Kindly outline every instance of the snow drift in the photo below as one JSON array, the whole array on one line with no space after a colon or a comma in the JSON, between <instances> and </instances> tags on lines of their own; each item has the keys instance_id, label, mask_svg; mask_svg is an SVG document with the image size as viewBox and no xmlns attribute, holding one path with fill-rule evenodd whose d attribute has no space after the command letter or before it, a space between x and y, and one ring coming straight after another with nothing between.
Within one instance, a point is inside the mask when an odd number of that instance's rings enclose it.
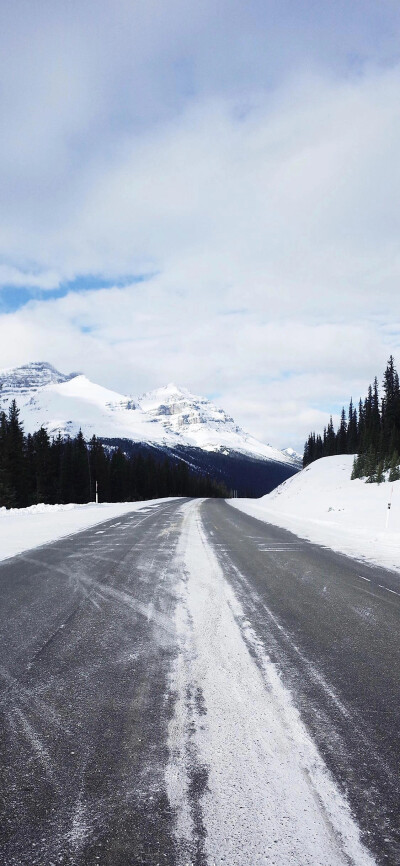
<instances>
[{"instance_id":1,"label":"snow drift","mask_svg":"<svg viewBox=\"0 0 400 866\"><path fill-rule=\"evenodd\" d=\"M269 494L257 500L228 500L231 505L259 519L285 528L306 539L368 562L400 571L400 482L378 484L370 484L358 479L351 480L353 455L341 455L319 459L286 481ZM388 502L391 507L388 515Z\"/></svg>"}]
</instances>

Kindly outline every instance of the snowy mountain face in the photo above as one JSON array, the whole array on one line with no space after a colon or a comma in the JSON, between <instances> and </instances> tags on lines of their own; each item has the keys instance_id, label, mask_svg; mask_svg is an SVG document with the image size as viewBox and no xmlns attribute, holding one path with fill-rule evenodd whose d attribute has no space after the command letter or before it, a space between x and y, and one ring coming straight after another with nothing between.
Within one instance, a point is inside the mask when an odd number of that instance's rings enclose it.
<instances>
[{"instance_id":1,"label":"snowy mountain face","mask_svg":"<svg viewBox=\"0 0 400 866\"><path fill-rule=\"evenodd\" d=\"M303 469L303 456L290 447L286 448L287 449L282 449L282 453L288 457L299 469Z\"/></svg>"},{"instance_id":2,"label":"snowy mountain face","mask_svg":"<svg viewBox=\"0 0 400 866\"><path fill-rule=\"evenodd\" d=\"M26 433L32 433L43 425L50 435L75 435L81 428L86 440L94 436L106 439L123 439L167 448L188 447L228 454L233 452L292 466L297 465L290 455L258 441L241 429L229 415L205 398L199 397L173 384L144 394L138 398L122 395L91 382L85 376L75 374L63 375L47 363L33 363L14 369L0 371L0 409L5 409L14 398L20 410L20 417Z\"/></svg>"},{"instance_id":3,"label":"snowy mountain face","mask_svg":"<svg viewBox=\"0 0 400 866\"><path fill-rule=\"evenodd\" d=\"M235 422L232 418L205 398L197 397L171 383L165 387L149 392L141 396L138 401L141 408L154 422L161 424L168 433L186 436L195 437L200 447L205 447L205 442L221 447L225 438L230 435L245 437L246 435Z\"/></svg>"},{"instance_id":4,"label":"snowy mountain face","mask_svg":"<svg viewBox=\"0 0 400 866\"><path fill-rule=\"evenodd\" d=\"M37 391L38 389L50 384L65 382L77 374L64 375L60 373L53 367L49 364L44 362L34 362L17 368L7 369L0 371L0 403L7 405L10 400L17 394L22 398Z\"/></svg>"}]
</instances>

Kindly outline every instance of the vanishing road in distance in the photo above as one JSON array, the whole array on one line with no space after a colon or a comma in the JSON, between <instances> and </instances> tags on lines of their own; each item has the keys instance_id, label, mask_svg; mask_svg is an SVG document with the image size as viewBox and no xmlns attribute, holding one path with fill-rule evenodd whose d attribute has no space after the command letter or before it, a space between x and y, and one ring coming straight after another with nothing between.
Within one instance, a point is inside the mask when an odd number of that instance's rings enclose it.
<instances>
[{"instance_id":1,"label":"vanishing road in distance","mask_svg":"<svg viewBox=\"0 0 400 866\"><path fill-rule=\"evenodd\" d=\"M248 517L221 500L180 500L157 504L0 563L1 777L0 862L6 866L140 866L265 866L340 866L400 863L399 807L400 581L396 574L366 565L300 539L290 533Z\"/></svg>"}]
</instances>

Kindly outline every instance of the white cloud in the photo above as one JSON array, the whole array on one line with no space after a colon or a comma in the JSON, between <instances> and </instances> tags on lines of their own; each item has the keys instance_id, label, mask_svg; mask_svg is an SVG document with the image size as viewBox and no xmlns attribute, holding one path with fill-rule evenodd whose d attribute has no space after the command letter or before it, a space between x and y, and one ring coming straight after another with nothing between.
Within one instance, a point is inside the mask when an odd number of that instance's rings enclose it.
<instances>
[{"instance_id":1,"label":"white cloud","mask_svg":"<svg viewBox=\"0 0 400 866\"><path fill-rule=\"evenodd\" d=\"M79 368L113 388L134 392L174 379L201 393L220 392L220 402L254 433L277 444L297 444L342 401L359 395L399 345L399 177L400 123L398 112L400 69L393 57L398 8L388 3L385 13L396 26L366 27L375 5L367 2L361 17L350 9L345 24L327 3L315 19L315 4L305 2L297 19L291 3L254 3L189 4L183 0L161 4L120 1L116 3L81 4L67 16L63 4L23 4L25 16L8 15L9 27L3 30L3 106L8 118L0 149L0 182L4 191L0 208L0 283L49 289L81 275L98 274L99 280L140 273L157 274L148 281L124 288L69 295L56 301L34 302L12 315L0 316L2 367L43 356L64 369Z\"/></svg>"},{"instance_id":2,"label":"white cloud","mask_svg":"<svg viewBox=\"0 0 400 866\"><path fill-rule=\"evenodd\" d=\"M194 318L193 305L169 294L170 305L164 303L169 288L163 277L157 277L151 283L70 295L58 300L34 303L12 315L0 317L0 342L8 365L20 364L34 358L46 358L64 371L82 368L90 378L115 389L135 394L173 379L200 394L218 392L217 401L245 427L262 439L281 446L289 442L300 447L311 426L321 430L332 412L337 414L343 401L364 395L370 378L382 369L390 350L385 338L365 320L355 325L338 322L327 325L322 322L304 323L289 320L259 322L255 316L242 311L233 316L209 316L209 307L198 305Z\"/></svg>"},{"instance_id":3,"label":"white cloud","mask_svg":"<svg viewBox=\"0 0 400 866\"><path fill-rule=\"evenodd\" d=\"M48 289L50 290L58 287L60 283L60 276L54 271L45 271L43 270L38 273L32 273L28 271L23 271L15 267L0 264L0 286L10 286L24 288L39 288L44 290Z\"/></svg>"}]
</instances>

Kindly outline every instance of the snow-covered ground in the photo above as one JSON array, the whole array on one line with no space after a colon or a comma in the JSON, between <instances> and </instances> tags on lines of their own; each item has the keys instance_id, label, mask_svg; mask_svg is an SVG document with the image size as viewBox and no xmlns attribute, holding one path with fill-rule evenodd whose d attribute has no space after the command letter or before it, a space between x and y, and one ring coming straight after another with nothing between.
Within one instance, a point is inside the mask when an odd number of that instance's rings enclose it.
<instances>
[{"instance_id":1,"label":"snow-covered ground","mask_svg":"<svg viewBox=\"0 0 400 866\"><path fill-rule=\"evenodd\" d=\"M170 500L164 499L136 502L94 504L38 505L23 509L12 509L0 508L0 561L25 551L75 533L110 519L116 518L129 512L147 509Z\"/></svg>"},{"instance_id":2,"label":"snow-covered ground","mask_svg":"<svg viewBox=\"0 0 400 866\"><path fill-rule=\"evenodd\" d=\"M361 844L358 829L351 815L349 807L326 768L273 664L252 629L234 592L226 580L202 526L198 502L183 505L184 520L175 563L176 572L180 575L180 598L176 612L176 627L180 644L171 681L171 689L176 698L169 729L169 762L166 777L169 800L177 815L178 865L201 862L239 866L260 866L273 863L283 866L372 866L374 860Z\"/></svg>"},{"instance_id":3,"label":"snow-covered ground","mask_svg":"<svg viewBox=\"0 0 400 866\"><path fill-rule=\"evenodd\" d=\"M400 571L400 480L394 483L370 484L358 479L351 480L353 457L348 454L320 459L283 483L271 493L257 500L251 499L228 500L229 504L259 519L287 529L306 539L368 562ZM389 500L391 503L388 526L386 527Z\"/></svg>"}]
</instances>

